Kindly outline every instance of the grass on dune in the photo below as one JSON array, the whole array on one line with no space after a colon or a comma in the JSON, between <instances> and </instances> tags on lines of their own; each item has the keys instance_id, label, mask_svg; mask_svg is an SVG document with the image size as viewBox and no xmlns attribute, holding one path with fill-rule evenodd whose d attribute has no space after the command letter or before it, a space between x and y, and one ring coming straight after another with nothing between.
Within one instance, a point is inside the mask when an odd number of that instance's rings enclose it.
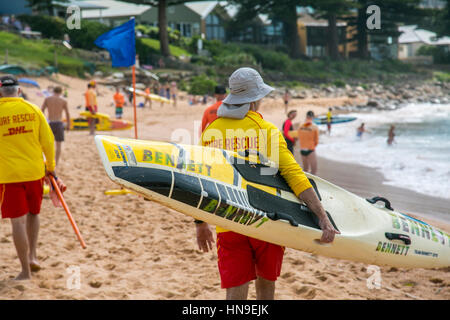
<instances>
[{"instance_id":1,"label":"grass on dune","mask_svg":"<svg viewBox=\"0 0 450 320\"><path fill-rule=\"evenodd\" d=\"M54 66L54 56L56 51L58 67L61 73L77 76L83 73L84 65L84 61L72 55L76 55L76 50L70 51L62 45L58 45L52 44L50 40L45 39L41 40L35 40L27 39L15 34L6 32L0 32L0 56L4 57L6 53L6 48L8 51L8 64L16 64L28 69L29 68L33 68L37 69L48 66Z\"/></svg>"},{"instance_id":2,"label":"grass on dune","mask_svg":"<svg viewBox=\"0 0 450 320\"><path fill-rule=\"evenodd\" d=\"M159 40L148 38L141 38L141 41L146 45L158 52L160 51L160 44ZM179 58L179 57L183 55L186 56L191 56L191 54L187 51L179 47L173 45L169 45L170 51L172 55Z\"/></svg>"}]
</instances>

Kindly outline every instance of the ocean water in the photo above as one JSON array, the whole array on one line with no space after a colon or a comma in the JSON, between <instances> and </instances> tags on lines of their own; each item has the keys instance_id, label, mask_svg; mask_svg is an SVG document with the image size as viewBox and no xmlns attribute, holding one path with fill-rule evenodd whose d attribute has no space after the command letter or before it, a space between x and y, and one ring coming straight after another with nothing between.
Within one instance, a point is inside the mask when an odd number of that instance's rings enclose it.
<instances>
[{"instance_id":1,"label":"ocean water","mask_svg":"<svg viewBox=\"0 0 450 320\"><path fill-rule=\"evenodd\" d=\"M329 159L360 164L375 168L383 173L387 184L405 188L424 194L450 199L450 104L411 104L393 111L377 111L369 113L353 113L348 115L359 118L351 123L333 125L331 135L322 134L317 149L318 155ZM388 132L391 124L395 125L395 140L392 146L387 145ZM356 138L356 129L364 121L367 132L363 134L362 139ZM324 125L319 127L325 129Z\"/></svg>"}]
</instances>

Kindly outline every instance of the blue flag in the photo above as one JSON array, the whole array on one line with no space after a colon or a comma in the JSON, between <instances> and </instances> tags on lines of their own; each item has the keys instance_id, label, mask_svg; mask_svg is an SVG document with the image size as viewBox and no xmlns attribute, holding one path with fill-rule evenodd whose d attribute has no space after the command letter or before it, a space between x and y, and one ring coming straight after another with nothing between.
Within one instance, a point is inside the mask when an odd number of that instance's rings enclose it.
<instances>
[{"instance_id":1,"label":"blue flag","mask_svg":"<svg viewBox=\"0 0 450 320\"><path fill-rule=\"evenodd\" d=\"M112 61L112 67L126 67L133 66L135 63L136 52L135 45L135 22L134 18L127 22L103 34L96 39L94 43L99 47L103 48L109 51Z\"/></svg>"}]
</instances>

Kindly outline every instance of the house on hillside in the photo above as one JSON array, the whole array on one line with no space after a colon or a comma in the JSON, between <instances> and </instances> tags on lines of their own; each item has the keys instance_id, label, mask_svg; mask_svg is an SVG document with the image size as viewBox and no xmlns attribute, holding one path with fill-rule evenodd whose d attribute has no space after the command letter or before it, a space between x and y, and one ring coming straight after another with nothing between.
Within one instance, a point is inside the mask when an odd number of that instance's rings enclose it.
<instances>
[{"instance_id":1,"label":"house on hillside","mask_svg":"<svg viewBox=\"0 0 450 320\"><path fill-rule=\"evenodd\" d=\"M66 17L67 8L71 6L78 6L81 11L81 18L88 20L97 21L112 27L117 26L127 21L132 17L135 17L137 23L140 23L142 15L152 7L148 5L140 5L121 1L111 0L68 0L66 1L53 1L54 11L54 16Z\"/></svg>"},{"instance_id":2,"label":"house on hillside","mask_svg":"<svg viewBox=\"0 0 450 320\"><path fill-rule=\"evenodd\" d=\"M278 44L282 44L282 28L281 24L272 22L267 15L260 14L243 29L236 31L229 27L239 8L225 1L194 1L168 7L166 12L168 24L170 28L180 31L180 34L185 37L202 36L208 40L215 40L251 43ZM144 13L140 18L143 23L155 26L158 26L158 8L155 7Z\"/></svg>"},{"instance_id":3,"label":"house on hillside","mask_svg":"<svg viewBox=\"0 0 450 320\"><path fill-rule=\"evenodd\" d=\"M93 4L88 2L82 1L71 0L69 1L54 1L52 2L53 8L53 16L57 16L61 18L65 18L67 15L67 9L72 6L76 6L81 9L80 10L81 12L85 12L89 10L96 10L96 11L100 10L107 9L107 7L97 4Z\"/></svg>"},{"instance_id":4,"label":"house on hillside","mask_svg":"<svg viewBox=\"0 0 450 320\"><path fill-rule=\"evenodd\" d=\"M328 38L328 21L325 19L318 19L306 12L303 12L298 15L297 24L300 40L300 49L303 54L309 57L323 57L328 55ZM344 22L337 22L338 34L339 51L342 57L348 57L347 42L346 43L347 35L347 24Z\"/></svg>"},{"instance_id":5,"label":"house on hillside","mask_svg":"<svg viewBox=\"0 0 450 320\"><path fill-rule=\"evenodd\" d=\"M146 5L136 4L125 2L113 0L85 0L82 2L88 3L94 5L100 5L106 7L106 9L90 10L82 11L81 15L82 19L86 19L100 22L106 24L111 27L114 27L124 23L130 19L130 18L134 17L137 23L141 23L143 15L153 7Z\"/></svg>"},{"instance_id":6,"label":"house on hillside","mask_svg":"<svg viewBox=\"0 0 450 320\"><path fill-rule=\"evenodd\" d=\"M172 29L180 31L180 34L185 37L199 36L203 35L208 40L220 40L225 41L226 37L225 26L225 21L228 21L230 18L227 12L219 3L219 1L199 1L197 2L189 2L182 4L167 7L166 13L168 25ZM153 7L142 15L141 19L143 23L155 26L158 25L158 7Z\"/></svg>"},{"instance_id":7,"label":"house on hillside","mask_svg":"<svg viewBox=\"0 0 450 320\"><path fill-rule=\"evenodd\" d=\"M445 37L437 38L436 33L429 31L421 29L417 29L417 25L411 25L407 26L403 26L399 27L399 31L402 32L399 38L399 47L398 58L402 60L410 60L417 56L417 51L423 46L436 46L443 47L445 52L450 52L450 37L446 36Z\"/></svg>"}]
</instances>

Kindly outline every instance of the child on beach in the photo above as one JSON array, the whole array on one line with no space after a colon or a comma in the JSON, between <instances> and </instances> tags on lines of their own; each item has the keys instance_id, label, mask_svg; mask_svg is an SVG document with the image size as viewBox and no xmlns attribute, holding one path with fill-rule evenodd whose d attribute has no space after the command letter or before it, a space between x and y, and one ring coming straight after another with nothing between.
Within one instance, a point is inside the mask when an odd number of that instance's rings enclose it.
<instances>
[{"instance_id":1,"label":"child on beach","mask_svg":"<svg viewBox=\"0 0 450 320\"><path fill-rule=\"evenodd\" d=\"M115 113L116 119L121 119L122 117L123 111L123 107L125 103L125 101L124 97L120 92L120 90L117 86L116 91L116 92L113 97L115 105Z\"/></svg>"}]
</instances>

